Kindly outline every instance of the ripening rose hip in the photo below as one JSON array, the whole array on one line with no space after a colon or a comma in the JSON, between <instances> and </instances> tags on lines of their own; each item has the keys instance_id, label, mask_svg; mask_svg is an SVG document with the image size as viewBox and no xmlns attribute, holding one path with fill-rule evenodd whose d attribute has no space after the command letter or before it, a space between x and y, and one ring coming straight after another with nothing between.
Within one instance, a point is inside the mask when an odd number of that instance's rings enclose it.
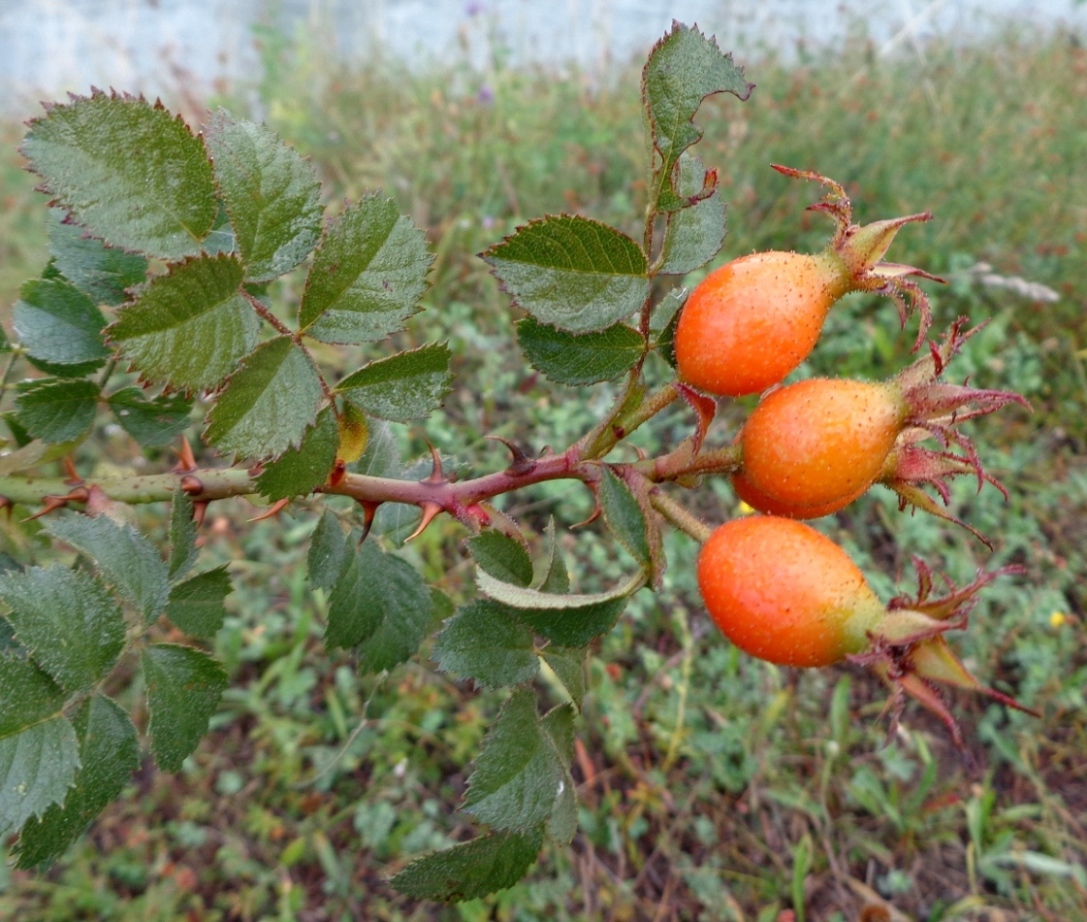
<instances>
[{"instance_id":1,"label":"ripening rose hip","mask_svg":"<svg viewBox=\"0 0 1087 922\"><path fill-rule=\"evenodd\" d=\"M961 745L961 734L935 683L947 684L988 695L1006 705L1028 711L1013 698L981 685L952 653L943 635L949 630L964 627L978 590L1001 573L1018 571L1016 567L978 575L972 584L931 599L932 574L919 563L921 589L915 599L897 598L887 605L882 604L850 557L831 540L802 522L774 516L755 515L727 522L713 532L702 548L697 565L698 582L709 614L727 638L746 653L777 665L818 668L847 660L867 666L895 690L893 718L897 720L905 692L943 719L955 742Z\"/></svg>"},{"instance_id":2,"label":"ripening rose hip","mask_svg":"<svg viewBox=\"0 0 1087 922\"><path fill-rule=\"evenodd\" d=\"M718 268L693 290L685 304L675 334L675 354L681 379L700 390L722 396L736 396L760 392L780 381L807 357L817 342L830 307L850 289L846 267L831 257L773 251L750 254Z\"/></svg>"},{"instance_id":3,"label":"ripening rose hip","mask_svg":"<svg viewBox=\"0 0 1087 922\"><path fill-rule=\"evenodd\" d=\"M910 415L909 403L893 384L833 379L808 379L772 392L764 398L745 423L740 434L743 464L739 478L754 496L762 495L772 502L799 509L810 507L835 511L858 497L875 481ZM763 506L744 497L755 509Z\"/></svg>"},{"instance_id":4,"label":"ripening rose hip","mask_svg":"<svg viewBox=\"0 0 1087 922\"><path fill-rule=\"evenodd\" d=\"M808 525L788 519L757 515L729 521L716 530L704 546L698 560L698 581L707 609L717 625L732 642L751 655L780 665L812 667L828 665L865 650L869 643L868 632L874 629L886 610L866 583L865 577L840 547Z\"/></svg>"},{"instance_id":5,"label":"ripening rose hip","mask_svg":"<svg viewBox=\"0 0 1087 922\"><path fill-rule=\"evenodd\" d=\"M884 293L895 299L903 323L912 305L921 315L920 345L931 319L925 294L907 276L934 277L914 267L880 262L898 230L906 223L930 220L928 212L859 226L851 224L852 208L841 186L816 174L774 166L787 175L820 181L831 189L822 202L810 207L830 214L838 228L826 250L818 254L773 251L749 254L716 269L691 291L678 320L674 345L679 378L693 387L722 397L758 393L781 381L807 357L816 344L829 309L846 293L863 290Z\"/></svg>"},{"instance_id":6,"label":"ripening rose hip","mask_svg":"<svg viewBox=\"0 0 1087 922\"><path fill-rule=\"evenodd\" d=\"M733 476L733 485L741 499L762 512L800 519L813 518L835 512L857 499L877 480L887 484L909 502L925 503L916 486L930 482L947 498L940 479L973 470L982 481L996 482L984 472L969 440L956 429L959 422L1015 402L1025 405L1023 398L1012 393L945 384L938 380L950 360L977 328L966 330L964 319L954 323L939 346L885 383L814 377L768 392L743 425L737 440L741 453L741 467ZM942 450L932 453L915 445L919 439L933 436L942 443ZM965 457L951 455L945 448L955 442L968 450Z\"/></svg>"}]
</instances>

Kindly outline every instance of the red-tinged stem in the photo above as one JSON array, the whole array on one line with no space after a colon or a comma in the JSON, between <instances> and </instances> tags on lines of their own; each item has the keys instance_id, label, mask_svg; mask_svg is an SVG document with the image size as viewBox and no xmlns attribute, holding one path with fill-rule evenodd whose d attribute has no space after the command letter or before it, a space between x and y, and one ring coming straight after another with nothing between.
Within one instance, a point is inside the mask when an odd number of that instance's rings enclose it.
<instances>
[{"instance_id":1,"label":"red-tinged stem","mask_svg":"<svg viewBox=\"0 0 1087 922\"><path fill-rule=\"evenodd\" d=\"M505 493L550 480L573 479L588 483L599 477L595 463L575 461L570 454L545 456L515 471L508 469L461 482L442 480L412 481L348 474L335 485L327 484L318 490L328 494L345 495L366 503L394 502L421 506L426 503L437 504L445 511L458 515L471 506ZM208 468L189 471L182 475L170 473L129 477L87 478L86 487L93 487L107 499L132 505L169 501L178 489L185 489L195 501L205 502L258 493L254 475L248 470L238 468L216 469ZM0 476L0 495L14 503L31 506L42 504L46 497L67 494L70 488L62 478Z\"/></svg>"}]
</instances>

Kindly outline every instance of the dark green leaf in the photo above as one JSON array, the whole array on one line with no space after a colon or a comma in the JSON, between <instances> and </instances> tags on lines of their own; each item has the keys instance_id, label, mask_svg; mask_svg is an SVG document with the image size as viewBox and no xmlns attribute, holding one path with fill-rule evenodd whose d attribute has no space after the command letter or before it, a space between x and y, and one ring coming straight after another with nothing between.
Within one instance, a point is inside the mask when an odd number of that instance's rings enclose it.
<instances>
[{"instance_id":1,"label":"dark green leaf","mask_svg":"<svg viewBox=\"0 0 1087 922\"><path fill-rule=\"evenodd\" d=\"M194 511L192 500L184 491L177 489L173 493L169 534L171 550L168 566L169 577L172 582L185 576L197 559L199 551L196 545L197 527L193 517Z\"/></svg>"},{"instance_id":2,"label":"dark green leaf","mask_svg":"<svg viewBox=\"0 0 1087 922\"><path fill-rule=\"evenodd\" d=\"M580 709L586 689L585 670L586 649L582 647L574 648L557 646L553 644L544 649L542 656L569 693L574 704Z\"/></svg>"},{"instance_id":3,"label":"dark green leaf","mask_svg":"<svg viewBox=\"0 0 1087 922\"><path fill-rule=\"evenodd\" d=\"M146 277L148 262L144 256L108 246L98 239L86 235L82 228L67 220L67 214L63 209L51 208L47 222L50 250L60 273L96 304L120 305L127 298L127 289L141 283Z\"/></svg>"},{"instance_id":4,"label":"dark green leaf","mask_svg":"<svg viewBox=\"0 0 1087 922\"><path fill-rule=\"evenodd\" d=\"M395 201L373 194L349 207L328 229L316 253L308 275L300 313L300 323L307 334L325 342L346 344L380 340L404 327L405 322L417 309L419 299L426 286L426 274L431 262L423 233L399 213Z\"/></svg>"},{"instance_id":5,"label":"dark green leaf","mask_svg":"<svg viewBox=\"0 0 1087 922\"><path fill-rule=\"evenodd\" d=\"M547 821L553 810L563 779L563 766L554 745L544 731L538 718L535 693L531 689L521 688L513 691L485 738L465 797L466 809L481 822L502 830L527 831Z\"/></svg>"},{"instance_id":6,"label":"dark green leaf","mask_svg":"<svg viewBox=\"0 0 1087 922\"><path fill-rule=\"evenodd\" d=\"M318 413L315 425L305 431L299 448L288 448L277 460L267 463L256 481L257 490L271 501L307 494L325 482L336 461L340 435L334 407L326 407Z\"/></svg>"},{"instance_id":7,"label":"dark green leaf","mask_svg":"<svg viewBox=\"0 0 1087 922\"><path fill-rule=\"evenodd\" d=\"M240 292L243 270L240 262L231 255L203 256L172 266L167 274L153 278L133 303L121 309L117 320L107 328L107 336L120 346L124 355L145 378L182 390L202 390L216 387L236 369L239 360L251 351L257 342L259 323L253 309Z\"/></svg>"},{"instance_id":8,"label":"dark green leaf","mask_svg":"<svg viewBox=\"0 0 1087 922\"><path fill-rule=\"evenodd\" d=\"M391 880L392 886L406 896L443 902L457 902L479 898L512 886L522 878L536 860L543 843L542 827L521 834L509 833L490 833L440 852L434 853L415 860Z\"/></svg>"},{"instance_id":9,"label":"dark green leaf","mask_svg":"<svg viewBox=\"0 0 1087 922\"><path fill-rule=\"evenodd\" d=\"M213 570L198 574L172 587L165 613L167 618L188 635L203 638L212 638L222 626L226 614L225 597L231 593L232 587L226 564Z\"/></svg>"},{"instance_id":10,"label":"dark green leaf","mask_svg":"<svg viewBox=\"0 0 1087 922\"><path fill-rule=\"evenodd\" d=\"M307 428L314 424L323 396L320 376L307 354L295 344L290 336L283 335L265 342L244 359L239 369L230 379L208 416L207 439L223 454L232 453L243 458L266 458L279 456L289 448L299 446Z\"/></svg>"},{"instance_id":11,"label":"dark green leaf","mask_svg":"<svg viewBox=\"0 0 1087 922\"><path fill-rule=\"evenodd\" d=\"M67 720L58 716L35 724L16 734L0 738L0 839L22 826L30 817L42 815L51 805L63 802L79 766L79 746L75 731Z\"/></svg>"},{"instance_id":12,"label":"dark green leaf","mask_svg":"<svg viewBox=\"0 0 1087 922\"><path fill-rule=\"evenodd\" d=\"M324 643L329 647L357 647L361 672L376 672L392 668L411 656L429 629L433 612L431 594L419 574L403 559L382 552L373 541L364 544L348 562L329 599L329 616Z\"/></svg>"},{"instance_id":13,"label":"dark green leaf","mask_svg":"<svg viewBox=\"0 0 1087 922\"><path fill-rule=\"evenodd\" d=\"M641 309L649 294L646 257L638 244L612 227L583 217L562 215L546 217L520 228L512 235L482 254L506 289L520 306L539 322L577 333L604 330Z\"/></svg>"},{"instance_id":14,"label":"dark green leaf","mask_svg":"<svg viewBox=\"0 0 1087 922\"><path fill-rule=\"evenodd\" d=\"M698 197L692 203L669 214L663 243L659 274L681 275L694 271L704 265L720 251L726 232L726 208L717 189L715 173L712 179L712 191L705 195L704 186L707 177L701 159L686 151L680 158L676 168L678 172L677 191L681 198Z\"/></svg>"},{"instance_id":15,"label":"dark green leaf","mask_svg":"<svg viewBox=\"0 0 1087 922\"><path fill-rule=\"evenodd\" d=\"M404 559L388 556L389 572L382 575L383 590L395 594L395 602L385 605L386 614L376 631L360 644L357 650L359 670L363 675L392 669L406 661L417 652L424 638L437 627L433 595L420 575Z\"/></svg>"},{"instance_id":16,"label":"dark green leaf","mask_svg":"<svg viewBox=\"0 0 1087 922\"><path fill-rule=\"evenodd\" d=\"M534 649L534 637L531 629L512 617L508 608L490 600L480 599L463 606L446 624L436 639L432 657L442 670L462 678L470 678L487 688L517 685L532 679L538 672L539 664Z\"/></svg>"},{"instance_id":17,"label":"dark green leaf","mask_svg":"<svg viewBox=\"0 0 1087 922\"><path fill-rule=\"evenodd\" d=\"M348 400L370 415L401 422L425 417L438 408L451 386L451 375L448 369L450 354L447 344L429 344L373 362L340 381L336 388Z\"/></svg>"},{"instance_id":18,"label":"dark green leaf","mask_svg":"<svg viewBox=\"0 0 1087 922\"><path fill-rule=\"evenodd\" d=\"M147 621L151 621L162 612L169 594L168 573L166 565L150 542L129 525L117 523L107 516L89 517L81 514L49 519L44 527L47 532L95 561L102 576L129 602L142 613Z\"/></svg>"},{"instance_id":19,"label":"dark green leaf","mask_svg":"<svg viewBox=\"0 0 1087 922\"><path fill-rule=\"evenodd\" d=\"M511 607L518 618L554 643L565 646L582 646L611 629L625 607L627 598L635 590L630 584L609 592L597 594L554 594L518 587L495 579L482 570L477 570L477 583L479 590L490 597Z\"/></svg>"},{"instance_id":20,"label":"dark green leaf","mask_svg":"<svg viewBox=\"0 0 1087 922\"><path fill-rule=\"evenodd\" d=\"M19 868L31 868L59 857L80 835L109 802L118 797L139 764L139 752L135 729L125 712L108 698L96 694L83 703L73 720L80 747L80 768L62 806L54 803L39 819L31 819L21 832L17 848Z\"/></svg>"},{"instance_id":21,"label":"dark green leaf","mask_svg":"<svg viewBox=\"0 0 1087 922\"><path fill-rule=\"evenodd\" d=\"M200 243L212 225L217 210L211 165L201 142L179 118L175 118L159 104L152 106L146 100L95 91L89 98L75 98L70 104L49 106L46 115L33 121L21 148L33 171L44 179L41 188L54 196L55 203L72 212L77 222L111 245L171 260L200 252Z\"/></svg>"},{"instance_id":22,"label":"dark green leaf","mask_svg":"<svg viewBox=\"0 0 1087 922\"><path fill-rule=\"evenodd\" d=\"M548 832L560 845L568 845L576 833L578 824L577 798L575 785L570 770L574 745L574 708L569 705L561 705L549 712L541 721L542 728L548 736L558 756L561 778L553 810L548 821Z\"/></svg>"},{"instance_id":23,"label":"dark green leaf","mask_svg":"<svg viewBox=\"0 0 1087 922\"><path fill-rule=\"evenodd\" d=\"M66 696L50 677L30 660L0 655L0 740L50 717L60 714L65 704Z\"/></svg>"},{"instance_id":24,"label":"dark green leaf","mask_svg":"<svg viewBox=\"0 0 1087 922\"><path fill-rule=\"evenodd\" d=\"M754 87L744 79L743 70L734 64L730 55L722 54L714 39L708 39L696 29L675 22L672 30L655 47L643 71L642 86L643 100L649 115L653 144L661 159L655 170L658 181L656 192L658 209L669 212L686 204L673 187L675 166L682 152L699 140L703 133L692 121L704 98L712 94L728 92L745 101Z\"/></svg>"},{"instance_id":25,"label":"dark green leaf","mask_svg":"<svg viewBox=\"0 0 1087 922\"><path fill-rule=\"evenodd\" d=\"M34 438L52 443L67 442L84 436L91 428L95 419L99 389L94 382L87 380L68 380L38 379L20 387L21 392L15 401L16 412L18 420Z\"/></svg>"},{"instance_id":26,"label":"dark green leaf","mask_svg":"<svg viewBox=\"0 0 1087 922\"><path fill-rule=\"evenodd\" d=\"M160 644L147 647L142 658L150 715L151 748L158 766L165 771L178 771L185 758L193 752L206 732L209 719L216 709L222 692L229 683L223 667L206 653L192 647L168 644Z\"/></svg>"},{"instance_id":27,"label":"dark green leaf","mask_svg":"<svg viewBox=\"0 0 1087 922\"><path fill-rule=\"evenodd\" d=\"M529 363L536 369L555 382L571 386L590 384L617 378L632 368L643 353L645 341L637 331L624 324L617 324L602 331L577 335L542 324L529 317L516 323L518 341Z\"/></svg>"},{"instance_id":28,"label":"dark green leaf","mask_svg":"<svg viewBox=\"0 0 1087 922\"><path fill-rule=\"evenodd\" d=\"M311 539L307 558L309 578L313 586L327 591L335 586L344 570L347 548L342 529L336 516L326 508L322 514Z\"/></svg>"},{"instance_id":29,"label":"dark green leaf","mask_svg":"<svg viewBox=\"0 0 1087 922\"><path fill-rule=\"evenodd\" d=\"M125 624L121 610L99 580L86 572L53 566L47 569L33 567L22 573L9 572L0 574L0 598L12 608L6 619L13 625L18 640L30 653L36 662L64 689L73 693L90 689L110 671L124 646Z\"/></svg>"},{"instance_id":30,"label":"dark green leaf","mask_svg":"<svg viewBox=\"0 0 1087 922\"><path fill-rule=\"evenodd\" d=\"M94 302L70 283L62 279L28 280L20 290L20 299L13 308L13 332L31 358L55 367L67 377L82 377L104 364L109 355L103 341L102 331L106 324L105 318Z\"/></svg>"},{"instance_id":31,"label":"dark green leaf","mask_svg":"<svg viewBox=\"0 0 1087 922\"><path fill-rule=\"evenodd\" d=\"M527 586L531 583L533 575L533 565L525 545L520 541L496 529L487 529L467 541L469 549L476 564L498 580L520 586Z\"/></svg>"},{"instance_id":32,"label":"dark green leaf","mask_svg":"<svg viewBox=\"0 0 1087 922\"><path fill-rule=\"evenodd\" d=\"M148 399L140 388L128 387L112 394L106 399L120 426L142 446L146 448L162 447L172 441L189 427L192 404L192 400L180 392Z\"/></svg>"},{"instance_id":33,"label":"dark green leaf","mask_svg":"<svg viewBox=\"0 0 1087 922\"><path fill-rule=\"evenodd\" d=\"M536 588L545 593L562 595L568 592L570 587L569 575L558 546L556 535L554 519L552 517L548 523L546 533L549 548L546 569L540 584Z\"/></svg>"},{"instance_id":34,"label":"dark green leaf","mask_svg":"<svg viewBox=\"0 0 1087 922\"><path fill-rule=\"evenodd\" d=\"M677 364L675 352L675 334L680 315L678 310L661 332L655 344L662 358L674 369Z\"/></svg>"},{"instance_id":35,"label":"dark green leaf","mask_svg":"<svg viewBox=\"0 0 1087 922\"><path fill-rule=\"evenodd\" d=\"M651 556L646 515L626 482L609 466L604 466L598 492L602 514L607 525L617 539L639 564L648 567L651 563Z\"/></svg>"},{"instance_id":36,"label":"dark green leaf","mask_svg":"<svg viewBox=\"0 0 1087 922\"><path fill-rule=\"evenodd\" d=\"M206 130L205 139L213 159L214 171L246 270L247 281L266 281L280 276L301 262L314 249L321 232L322 210L319 199L320 186L312 166L266 127L246 121L237 122L225 112L220 112Z\"/></svg>"}]
</instances>

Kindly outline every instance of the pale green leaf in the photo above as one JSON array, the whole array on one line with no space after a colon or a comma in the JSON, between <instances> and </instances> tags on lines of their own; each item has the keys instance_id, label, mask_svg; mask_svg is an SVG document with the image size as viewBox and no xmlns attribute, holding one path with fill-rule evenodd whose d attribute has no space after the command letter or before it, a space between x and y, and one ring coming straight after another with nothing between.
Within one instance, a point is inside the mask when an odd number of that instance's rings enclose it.
<instances>
[{"instance_id":1,"label":"pale green leaf","mask_svg":"<svg viewBox=\"0 0 1087 922\"><path fill-rule=\"evenodd\" d=\"M129 525L117 523L107 516L89 517L82 514L48 519L44 529L55 538L61 540L95 561L103 578L150 621L162 612L169 594L167 567L157 551L146 538Z\"/></svg>"},{"instance_id":2,"label":"pale green leaf","mask_svg":"<svg viewBox=\"0 0 1087 922\"><path fill-rule=\"evenodd\" d=\"M31 868L59 857L80 835L105 806L120 795L139 763L139 750L135 729L127 714L113 701L99 694L83 702L73 721L80 747L79 754L81 765L62 805L54 803L37 819L31 819L22 830L17 847L18 867Z\"/></svg>"},{"instance_id":3,"label":"pale green leaf","mask_svg":"<svg viewBox=\"0 0 1087 922\"><path fill-rule=\"evenodd\" d=\"M207 439L221 453L247 458L277 457L300 443L307 428L315 422L323 396L320 376L307 354L285 334L263 343L242 361L241 367L232 375L208 416Z\"/></svg>"},{"instance_id":4,"label":"pale green leaf","mask_svg":"<svg viewBox=\"0 0 1087 922\"><path fill-rule=\"evenodd\" d=\"M393 200L374 194L349 207L328 229L316 252L308 275L300 313L300 323L305 333L324 342L349 344L380 340L403 328L408 318L418 310L418 301L426 286L426 275L431 262L423 233L399 213Z\"/></svg>"},{"instance_id":5,"label":"pale green leaf","mask_svg":"<svg viewBox=\"0 0 1087 922\"><path fill-rule=\"evenodd\" d=\"M640 579L609 592L593 594L556 594L516 586L496 579L482 570L477 570L477 586L482 593L513 608L516 617L553 642L565 646L582 646L612 628L625 607L627 598L644 582Z\"/></svg>"},{"instance_id":6,"label":"pale green leaf","mask_svg":"<svg viewBox=\"0 0 1087 922\"><path fill-rule=\"evenodd\" d=\"M0 599L12 608L6 618L14 628L17 639L28 650L35 661L66 691L76 692L90 689L110 671L124 646L126 628L121 610L99 580L87 572L53 566L48 568L32 567L21 573L11 571L0 574Z\"/></svg>"},{"instance_id":7,"label":"pale green leaf","mask_svg":"<svg viewBox=\"0 0 1087 922\"><path fill-rule=\"evenodd\" d=\"M109 244L170 260L196 254L216 215L216 202L212 168L203 145L180 118L175 118L159 104L152 105L141 98L94 92L87 98L74 98L70 104L50 106L45 115L32 121L21 149L33 171L43 178L41 187L54 197L54 202L72 213L76 221Z\"/></svg>"},{"instance_id":8,"label":"pale green leaf","mask_svg":"<svg viewBox=\"0 0 1087 922\"><path fill-rule=\"evenodd\" d=\"M296 266L314 249L321 232L322 210L319 199L320 186L312 166L296 151L285 144L267 127L246 121L236 121L225 112L219 112L205 133L205 140L212 155L215 175L235 234L236 243L249 281L266 281L276 278Z\"/></svg>"},{"instance_id":9,"label":"pale green leaf","mask_svg":"<svg viewBox=\"0 0 1087 922\"><path fill-rule=\"evenodd\" d=\"M417 418L424 418L440 406L443 398L451 388L451 375L448 368L450 355L448 346L442 343L426 345L417 349L396 354L369 364L340 381L335 390L368 414L381 418L402 422Z\"/></svg>"},{"instance_id":10,"label":"pale green leaf","mask_svg":"<svg viewBox=\"0 0 1087 922\"><path fill-rule=\"evenodd\" d=\"M609 226L583 217L562 215L546 217L520 228L512 235L482 254L515 302L538 321L575 333L604 330L640 310L649 295L646 256L636 242Z\"/></svg>"},{"instance_id":11,"label":"pale green leaf","mask_svg":"<svg viewBox=\"0 0 1087 922\"><path fill-rule=\"evenodd\" d=\"M256 346L259 329L257 316L240 291L243 275L242 264L233 255L202 256L173 266L168 273L153 278L133 302L120 310L117 320L106 329L108 337L121 348L123 356L147 379L182 390L203 390L217 387L230 374L236 370L238 362Z\"/></svg>"},{"instance_id":12,"label":"pale green leaf","mask_svg":"<svg viewBox=\"0 0 1087 922\"><path fill-rule=\"evenodd\" d=\"M66 719L58 716L32 725L16 734L0 738L0 840L19 828L31 817L42 815L51 805L63 802L79 767L79 746L75 731Z\"/></svg>"}]
</instances>

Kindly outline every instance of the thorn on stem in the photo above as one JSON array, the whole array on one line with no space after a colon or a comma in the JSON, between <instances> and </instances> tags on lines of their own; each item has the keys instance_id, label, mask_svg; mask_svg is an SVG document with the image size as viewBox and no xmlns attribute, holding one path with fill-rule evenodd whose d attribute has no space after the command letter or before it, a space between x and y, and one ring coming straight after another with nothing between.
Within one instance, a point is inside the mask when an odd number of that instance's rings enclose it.
<instances>
[{"instance_id":1,"label":"thorn on stem","mask_svg":"<svg viewBox=\"0 0 1087 922\"><path fill-rule=\"evenodd\" d=\"M191 496L199 495L203 492L204 488L202 481L198 478L190 474L187 474L180 479L180 486L183 491Z\"/></svg>"},{"instance_id":2,"label":"thorn on stem","mask_svg":"<svg viewBox=\"0 0 1087 922\"><path fill-rule=\"evenodd\" d=\"M446 481L439 451L433 445L428 442L428 446L432 455L433 465L430 475L426 478L424 482L437 483L442 483Z\"/></svg>"},{"instance_id":3,"label":"thorn on stem","mask_svg":"<svg viewBox=\"0 0 1087 922\"><path fill-rule=\"evenodd\" d=\"M83 479L78 473L75 466L73 458L69 455L64 458L62 462L67 476L65 483L72 486L78 486L84 483Z\"/></svg>"},{"instance_id":4,"label":"thorn on stem","mask_svg":"<svg viewBox=\"0 0 1087 922\"><path fill-rule=\"evenodd\" d=\"M196 461L189 442L183 435L180 440L181 444L178 453L179 460L173 471L177 473L188 473L197 469Z\"/></svg>"},{"instance_id":5,"label":"thorn on stem","mask_svg":"<svg viewBox=\"0 0 1087 922\"><path fill-rule=\"evenodd\" d=\"M422 511L422 517L420 522L414 532L405 539L405 543L412 541L422 533L443 509L441 505L435 502L426 501L421 505Z\"/></svg>"},{"instance_id":6,"label":"thorn on stem","mask_svg":"<svg viewBox=\"0 0 1087 922\"><path fill-rule=\"evenodd\" d=\"M248 520L251 523L273 518L288 505L290 501L290 497L284 497L273 504L268 510L261 514Z\"/></svg>"},{"instance_id":7,"label":"thorn on stem","mask_svg":"<svg viewBox=\"0 0 1087 922\"><path fill-rule=\"evenodd\" d=\"M505 445L512 455L512 461L507 470L511 475L518 476L531 473L537 466L537 461L531 458L518 446L505 438L491 435L486 438L500 442Z\"/></svg>"},{"instance_id":8,"label":"thorn on stem","mask_svg":"<svg viewBox=\"0 0 1087 922\"><path fill-rule=\"evenodd\" d=\"M43 497L44 506L41 510L23 521L28 522L48 514L66 506L71 502L85 503L90 495L85 487L78 487L65 496L47 495Z\"/></svg>"},{"instance_id":9,"label":"thorn on stem","mask_svg":"<svg viewBox=\"0 0 1087 922\"><path fill-rule=\"evenodd\" d=\"M360 547L368 536L372 528L376 515L380 503L364 500L358 500L359 504L362 508L363 512L363 524L362 533L358 543Z\"/></svg>"},{"instance_id":10,"label":"thorn on stem","mask_svg":"<svg viewBox=\"0 0 1087 922\"><path fill-rule=\"evenodd\" d=\"M193 503L193 521L198 528L204 524L209 501L199 501Z\"/></svg>"}]
</instances>

